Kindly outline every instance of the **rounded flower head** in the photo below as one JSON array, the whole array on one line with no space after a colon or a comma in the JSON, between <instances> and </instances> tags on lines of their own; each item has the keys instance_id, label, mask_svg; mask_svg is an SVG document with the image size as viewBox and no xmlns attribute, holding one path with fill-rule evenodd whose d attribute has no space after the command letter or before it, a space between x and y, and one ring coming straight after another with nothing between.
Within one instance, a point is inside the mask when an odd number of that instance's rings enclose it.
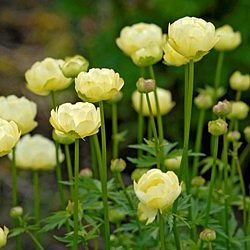
<instances>
[{"instance_id":1,"label":"rounded flower head","mask_svg":"<svg viewBox=\"0 0 250 250\"><path fill-rule=\"evenodd\" d=\"M213 135L215 136L219 136L225 134L227 132L228 128L228 124L224 120L219 118L219 119L211 121L209 121L208 126L208 132Z\"/></svg>"},{"instance_id":2,"label":"rounded flower head","mask_svg":"<svg viewBox=\"0 0 250 250\"><path fill-rule=\"evenodd\" d=\"M248 115L249 109L249 107L245 102L241 101L233 101L231 102L232 106L232 111L228 116L229 119L236 119L241 120L245 119Z\"/></svg>"},{"instance_id":3,"label":"rounded flower head","mask_svg":"<svg viewBox=\"0 0 250 250\"><path fill-rule=\"evenodd\" d=\"M17 167L24 169L39 170L49 170L53 169L56 165L56 150L54 142L42 136L37 134L32 136L28 134L20 139L16 146L16 163ZM64 159L64 156L60 150L59 152L59 160L61 163ZM9 158L12 159L12 154L9 154Z\"/></svg>"},{"instance_id":4,"label":"rounded flower head","mask_svg":"<svg viewBox=\"0 0 250 250\"><path fill-rule=\"evenodd\" d=\"M144 216L149 217L149 216L144 213L150 214L150 219L149 223L153 221L156 215L158 210L163 211L163 210L171 207L175 200L181 193L181 188L178 178L174 172L170 171L164 173L158 169L151 169L146 173L139 179L138 183L134 182L134 189L136 195L140 201L139 206L139 211L141 209L144 214Z\"/></svg>"},{"instance_id":5,"label":"rounded flower head","mask_svg":"<svg viewBox=\"0 0 250 250\"><path fill-rule=\"evenodd\" d=\"M18 126L22 134L23 134L27 133L31 131L37 126L37 122L34 120L37 112L37 107L35 103L31 101L24 97L19 98L14 95L9 95L11 96L4 97L0 97L0 117L6 120L11 121L11 120L15 122Z\"/></svg>"},{"instance_id":6,"label":"rounded flower head","mask_svg":"<svg viewBox=\"0 0 250 250\"><path fill-rule=\"evenodd\" d=\"M157 94L159 102L159 106L161 115L164 115L170 112L171 109L175 106L175 102L172 101L172 97L171 92L162 88L157 88ZM140 93L137 91L135 91L132 96L132 103L135 110L139 113L140 111L140 103L141 93ZM153 115L156 116L157 114L157 109L154 94L155 93L151 92L148 94L149 96L150 102L152 109ZM144 93L143 96L143 105L142 112L144 116L150 116L150 112L148 106L146 96Z\"/></svg>"},{"instance_id":7,"label":"rounded flower head","mask_svg":"<svg viewBox=\"0 0 250 250\"><path fill-rule=\"evenodd\" d=\"M0 248L4 247L6 245L7 241L8 234L9 232L9 230L5 225L2 229L0 226Z\"/></svg>"},{"instance_id":8,"label":"rounded flower head","mask_svg":"<svg viewBox=\"0 0 250 250\"><path fill-rule=\"evenodd\" d=\"M227 51L232 50L239 46L239 45L241 42L241 35L239 31L235 32L234 32L232 27L228 25L225 25L217 29L216 30L216 34L219 38L219 41L216 43L215 48L216 50L221 51Z\"/></svg>"},{"instance_id":9,"label":"rounded flower head","mask_svg":"<svg viewBox=\"0 0 250 250\"><path fill-rule=\"evenodd\" d=\"M71 136L75 138L83 138L98 133L99 128L101 124L100 112L99 108L96 108L93 104L89 103L78 102L74 104L66 103L61 105L55 110L51 111L50 123L54 128L56 133L62 133Z\"/></svg>"},{"instance_id":10,"label":"rounded flower head","mask_svg":"<svg viewBox=\"0 0 250 250\"><path fill-rule=\"evenodd\" d=\"M211 108L213 104L213 99L211 95L209 94L200 93L199 95L195 97L194 102L196 106L200 109L204 109L205 110Z\"/></svg>"},{"instance_id":11,"label":"rounded flower head","mask_svg":"<svg viewBox=\"0 0 250 250\"><path fill-rule=\"evenodd\" d=\"M15 122L11 121L9 122L5 120L0 118L0 157L5 155L9 153L13 148L16 144L20 137L20 133L18 129L18 127Z\"/></svg>"},{"instance_id":12,"label":"rounded flower head","mask_svg":"<svg viewBox=\"0 0 250 250\"><path fill-rule=\"evenodd\" d=\"M119 48L126 54L131 57L134 63L138 66L144 67L152 65L157 62L161 60L162 56L162 48L163 38L162 31L160 27L154 24L140 23L130 26L126 26L121 30L120 37L115 40Z\"/></svg>"},{"instance_id":13,"label":"rounded flower head","mask_svg":"<svg viewBox=\"0 0 250 250\"><path fill-rule=\"evenodd\" d=\"M108 100L114 97L120 91L124 84L123 80L118 73L114 72L114 70L110 69L103 68L103 69L94 68L86 72L81 72L75 80L75 88L79 96L82 100L87 101L93 103L105 100Z\"/></svg>"},{"instance_id":14,"label":"rounded flower head","mask_svg":"<svg viewBox=\"0 0 250 250\"><path fill-rule=\"evenodd\" d=\"M250 87L250 76L248 74L244 75L242 74L238 71L235 71L230 78L230 86L233 90L240 91L245 91L249 89Z\"/></svg>"},{"instance_id":15,"label":"rounded flower head","mask_svg":"<svg viewBox=\"0 0 250 250\"><path fill-rule=\"evenodd\" d=\"M167 44L164 45L165 54L164 57L166 63L172 65L179 66L184 64L191 60L198 61L212 49L218 40L218 38L215 32L215 28L213 24L202 19L194 17L185 17L180 19L169 25L168 30Z\"/></svg>"},{"instance_id":16,"label":"rounded flower head","mask_svg":"<svg viewBox=\"0 0 250 250\"><path fill-rule=\"evenodd\" d=\"M70 84L71 83L71 79L65 77L62 72L61 68L64 63L64 61L60 59L46 58L42 61L39 61L33 64L31 68L30 69L26 71L25 76L27 83L27 88L34 93L38 95L49 95L51 91L55 91L60 90L67 88Z\"/></svg>"},{"instance_id":17,"label":"rounded flower head","mask_svg":"<svg viewBox=\"0 0 250 250\"><path fill-rule=\"evenodd\" d=\"M178 157L170 158L165 159L164 164L168 170L170 170L175 171L180 169L181 159L183 158L180 156L176 156Z\"/></svg>"}]
</instances>

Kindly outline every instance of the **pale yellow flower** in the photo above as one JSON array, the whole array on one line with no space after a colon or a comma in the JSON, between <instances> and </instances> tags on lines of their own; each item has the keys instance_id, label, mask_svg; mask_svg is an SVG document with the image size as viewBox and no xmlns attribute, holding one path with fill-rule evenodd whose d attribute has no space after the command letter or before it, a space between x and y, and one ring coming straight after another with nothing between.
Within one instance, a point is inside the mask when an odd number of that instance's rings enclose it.
<instances>
[{"instance_id":1,"label":"pale yellow flower","mask_svg":"<svg viewBox=\"0 0 250 250\"><path fill-rule=\"evenodd\" d=\"M239 31L235 32L234 31L232 27L228 25L225 25L217 29L216 30L216 34L219 38L219 40L216 44L214 48L219 51L227 51L232 50L239 46L241 42L241 34Z\"/></svg>"},{"instance_id":2,"label":"pale yellow flower","mask_svg":"<svg viewBox=\"0 0 250 250\"><path fill-rule=\"evenodd\" d=\"M99 128L101 124L100 112L99 108L96 108L93 104L89 103L78 102L74 104L66 103L61 105L55 110L51 111L50 123L54 127L55 133L59 133L67 134L76 138L83 138L98 133Z\"/></svg>"},{"instance_id":3,"label":"pale yellow flower","mask_svg":"<svg viewBox=\"0 0 250 250\"><path fill-rule=\"evenodd\" d=\"M185 64L190 60L197 61L201 59L205 55L212 49L218 40L218 38L215 33L215 28L213 24L209 22L207 22L200 18L192 17L185 17L180 19L169 25L168 30L168 35L166 43L164 46L165 53L164 58L166 64L178 66Z\"/></svg>"},{"instance_id":4,"label":"pale yellow flower","mask_svg":"<svg viewBox=\"0 0 250 250\"><path fill-rule=\"evenodd\" d=\"M9 95L11 96L4 97L0 97L0 117L6 120L11 121L11 120L15 122L18 126L22 134L25 134L31 131L37 126L37 122L34 120L37 112L37 108L36 103L33 102L24 97L19 98L14 95Z\"/></svg>"},{"instance_id":5,"label":"pale yellow flower","mask_svg":"<svg viewBox=\"0 0 250 250\"><path fill-rule=\"evenodd\" d=\"M55 168L56 164L56 150L54 142L38 134L32 136L28 134L20 139L16 146L16 163L17 167L24 169L39 170L51 170ZM64 159L63 153L59 149L59 160L61 163ZM9 158L12 159L12 154L9 154Z\"/></svg>"},{"instance_id":6,"label":"pale yellow flower","mask_svg":"<svg viewBox=\"0 0 250 250\"><path fill-rule=\"evenodd\" d=\"M3 156L9 153L15 146L19 139L21 134L19 131L18 127L15 122L11 121L9 122L5 120L0 118L0 156Z\"/></svg>"},{"instance_id":7,"label":"pale yellow flower","mask_svg":"<svg viewBox=\"0 0 250 250\"><path fill-rule=\"evenodd\" d=\"M4 247L5 245L6 247L8 234L9 232L9 230L5 225L2 229L0 226L0 248Z\"/></svg>"},{"instance_id":8,"label":"pale yellow flower","mask_svg":"<svg viewBox=\"0 0 250 250\"><path fill-rule=\"evenodd\" d=\"M156 214L158 210L162 211L172 206L176 198L180 195L181 191L181 187L179 184L178 178L174 172L170 171L164 173L158 169L150 169L147 173L143 174L137 184L134 180L134 189L135 193L139 200L141 204L139 204L139 215L141 219L148 219L147 224L153 221Z\"/></svg>"},{"instance_id":9,"label":"pale yellow flower","mask_svg":"<svg viewBox=\"0 0 250 250\"><path fill-rule=\"evenodd\" d=\"M140 202L138 204L137 212L139 219L139 220L143 221L146 220L146 225L152 223L154 221L158 211L157 209L151 208L144 204Z\"/></svg>"},{"instance_id":10,"label":"pale yellow flower","mask_svg":"<svg viewBox=\"0 0 250 250\"><path fill-rule=\"evenodd\" d=\"M173 107L175 106L175 102L172 101L172 96L170 91L162 88L157 88L157 93L159 104L160 111L161 115L164 115L170 112ZM136 112L140 112L140 103L141 93L140 93L136 90L132 95L132 102L133 106L136 111ZM153 92L150 92L149 95L150 103L152 108L152 112L155 117L157 114L157 110L155 98ZM150 114L147 101L146 96L147 95L143 94L143 103L142 114L145 116L149 116Z\"/></svg>"},{"instance_id":11,"label":"pale yellow flower","mask_svg":"<svg viewBox=\"0 0 250 250\"><path fill-rule=\"evenodd\" d=\"M102 68L102 69L97 68L93 68L86 72L81 72L75 80L75 88L79 96L82 100L87 101L93 103L106 100L112 99L120 91L124 84L123 80L118 73L111 69Z\"/></svg>"},{"instance_id":12,"label":"pale yellow flower","mask_svg":"<svg viewBox=\"0 0 250 250\"><path fill-rule=\"evenodd\" d=\"M126 54L131 57L134 63L139 66L143 67L152 65L161 60L163 51L162 50L163 38L162 31L160 27L154 24L138 23L131 26L127 26L122 29L120 33L120 37L115 40L119 48Z\"/></svg>"},{"instance_id":13,"label":"pale yellow flower","mask_svg":"<svg viewBox=\"0 0 250 250\"><path fill-rule=\"evenodd\" d=\"M244 102L242 101L233 101L231 102L232 106L232 111L228 116L229 119L235 119L242 120L246 118L247 118L249 110L249 106Z\"/></svg>"},{"instance_id":14,"label":"pale yellow flower","mask_svg":"<svg viewBox=\"0 0 250 250\"><path fill-rule=\"evenodd\" d=\"M241 74L239 71L235 71L230 78L230 86L233 90L240 91L245 91L249 89L250 87L250 78L249 74L244 74L246 75Z\"/></svg>"},{"instance_id":15,"label":"pale yellow flower","mask_svg":"<svg viewBox=\"0 0 250 250\"><path fill-rule=\"evenodd\" d=\"M38 95L49 95L51 91L56 91L64 89L68 87L72 81L71 79L65 77L62 72L61 68L64 63L64 61L60 59L46 58L42 61L39 61L34 63L30 69L26 71L25 76L27 83L27 88L34 93Z\"/></svg>"}]
</instances>

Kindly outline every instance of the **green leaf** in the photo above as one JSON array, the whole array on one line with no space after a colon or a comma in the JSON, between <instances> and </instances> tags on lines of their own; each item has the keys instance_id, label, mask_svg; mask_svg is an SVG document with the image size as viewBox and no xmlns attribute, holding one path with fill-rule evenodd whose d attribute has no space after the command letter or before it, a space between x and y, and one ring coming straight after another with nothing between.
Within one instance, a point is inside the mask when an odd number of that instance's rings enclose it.
<instances>
[{"instance_id":1,"label":"green leaf","mask_svg":"<svg viewBox=\"0 0 250 250\"><path fill-rule=\"evenodd\" d=\"M19 235L25 232L25 228L21 227L17 227L17 228L12 229L9 235L7 236L11 238L12 237L18 236Z\"/></svg>"},{"instance_id":2,"label":"green leaf","mask_svg":"<svg viewBox=\"0 0 250 250\"><path fill-rule=\"evenodd\" d=\"M127 161L128 160L134 164L135 164L139 167L150 167L156 165L157 161L156 163L156 158L149 156L145 156L147 155L140 157L139 159L135 158L127 157Z\"/></svg>"}]
</instances>

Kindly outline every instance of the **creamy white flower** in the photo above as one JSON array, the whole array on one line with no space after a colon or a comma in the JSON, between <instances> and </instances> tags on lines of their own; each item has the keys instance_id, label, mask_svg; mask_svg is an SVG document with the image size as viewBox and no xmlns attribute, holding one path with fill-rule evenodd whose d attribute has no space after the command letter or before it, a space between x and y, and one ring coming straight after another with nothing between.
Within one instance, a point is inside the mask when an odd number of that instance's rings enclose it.
<instances>
[{"instance_id":1,"label":"creamy white flower","mask_svg":"<svg viewBox=\"0 0 250 250\"><path fill-rule=\"evenodd\" d=\"M17 167L24 169L39 170L49 170L53 169L56 165L56 150L54 142L38 134L32 136L28 134L20 139L16 146L16 163ZM59 160L61 163L64 159L63 153L59 149ZM9 154L9 158L12 159L12 154Z\"/></svg>"},{"instance_id":2,"label":"creamy white flower","mask_svg":"<svg viewBox=\"0 0 250 250\"><path fill-rule=\"evenodd\" d=\"M164 115L168 113L175 106L175 102L172 101L172 96L170 91L161 88L157 88L157 93L159 104L160 111L161 115ZM132 95L132 103L135 110L139 113L140 111L140 107L141 93L139 93L136 89ZM151 92L149 94L150 103L152 108L153 115L156 116L157 114L157 109L154 94L155 93ZM145 116L149 116L150 114L147 101L146 96L147 95L143 94L143 101L142 114Z\"/></svg>"},{"instance_id":3,"label":"creamy white flower","mask_svg":"<svg viewBox=\"0 0 250 250\"><path fill-rule=\"evenodd\" d=\"M37 112L37 107L35 103L31 101L24 97L19 98L14 95L9 95L11 96L4 97L0 97L0 117L6 120L11 121L11 120L15 122L18 126L21 131L22 134L28 133L32 130L37 126L37 122L34 120Z\"/></svg>"},{"instance_id":4,"label":"creamy white flower","mask_svg":"<svg viewBox=\"0 0 250 250\"><path fill-rule=\"evenodd\" d=\"M241 34L239 31L235 32L234 31L232 27L228 25L225 25L217 29L216 30L216 34L219 38L219 40L216 44L214 48L219 51L227 51L232 50L239 46L241 42Z\"/></svg>"},{"instance_id":5,"label":"creamy white flower","mask_svg":"<svg viewBox=\"0 0 250 250\"><path fill-rule=\"evenodd\" d=\"M115 40L119 48L126 54L131 57L133 61L136 65L145 67L153 64L161 60L163 51L162 50L163 38L162 31L160 27L154 24L138 23L131 26L126 26L121 30L120 37Z\"/></svg>"},{"instance_id":6,"label":"creamy white flower","mask_svg":"<svg viewBox=\"0 0 250 250\"><path fill-rule=\"evenodd\" d=\"M75 80L75 88L79 96L82 100L94 103L105 100L109 100L115 96L120 91L124 84L123 80L118 73L111 69L102 68L102 69L97 68L93 68L86 72L81 72Z\"/></svg>"},{"instance_id":7,"label":"creamy white flower","mask_svg":"<svg viewBox=\"0 0 250 250\"><path fill-rule=\"evenodd\" d=\"M249 89L250 87L250 78L249 74L244 74L246 75L241 74L239 71L235 71L230 78L229 83L230 81L230 86L233 90L240 91L245 91Z\"/></svg>"},{"instance_id":8,"label":"creamy white flower","mask_svg":"<svg viewBox=\"0 0 250 250\"><path fill-rule=\"evenodd\" d=\"M19 132L18 127L15 122L11 121L9 122L5 120L0 118L0 156L3 156L7 154L11 151L18 141L20 137L21 133Z\"/></svg>"},{"instance_id":9,"label":"creamy white flower","mask_svg":"<svg viewBox=\"0 0 250 250\"><path fill-rule=\"evenodd\" d=\"M0 226L0 248L4 247L7 243L7 239L9 232L9 230L5 225L2 229Z\"/></svg>"},{"instance_id":10,"label":"creamy white flower","mask_svg":"<svg viewBox=\"0 0 250 250\"><path fill-rule=\"evenodd\" d=\"M61 133L72 136L75 138L83 138L98 133L99 128L101 124L100 112L99 108L96 108L93 104L89 103L78 102L74 104L66 103L61 105L55 110L51 111L50 123L54 128L56 133Z\"/></svg>"},{"instance_id":11,"label":"creamy white flower","mask_svg":"<svg viewBox=\"0 0 250 250\"><path fill-rule=\"evenodd\" d=\"M33 64L31 68L30 69L26 71L25 76L27 83L27 88L34 93L40 95L49 95L51 91L55 91L64 89L68 87L72 81L71 79L65 77L62 72L61 68L64 63L64 61L60 59L46 58L42 61L39 61Z\"/></svg>"},{"instance_id":12,"label":"creamy white flower","mask_svg":"<svg viewBox=\"0 0 250 250\"><path fill-rule=\"evenodd\" d=\"M209 22L207 22L200 18L192 17L185 17L180 19L169 25L168 30L167 44L164 45L165 51L164 59L166 63L172 65L179 66L186 63L191 60L198 61L212 49L219 39L215 33L215 28L213 24Z\"/></svg>"}]
</instances>

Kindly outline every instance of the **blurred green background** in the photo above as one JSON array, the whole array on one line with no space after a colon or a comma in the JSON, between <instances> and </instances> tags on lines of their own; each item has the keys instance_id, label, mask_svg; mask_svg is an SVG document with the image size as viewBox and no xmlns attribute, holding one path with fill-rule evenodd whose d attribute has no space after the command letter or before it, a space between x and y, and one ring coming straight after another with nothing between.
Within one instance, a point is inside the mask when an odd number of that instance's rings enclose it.
<instances>
[{"instance_id":1,"label":"blurred green background","mask_svg":"<svg viewBox=\"0 0 250 250\"><path fill-rule=\"evenodd\" d=\"M19 96L24 95L38 103L38 114L37 118L39 125L33 133L42 133L50 138L51 128L48 121L50 108L50 97L39 97L29 92L25 87L24 72L36 61L47 57L62 58L79 53L89 60L91 67L105 67L112 68L124 78L125 84L123 89L124 97L119 104L119 119L120 131L127 130L126 140L121 146L121 156L135 153L127 149L128 144L135 143L137 115L133 110L131 104L131 94L135 89L135 84L140 74L140 70L132 64L131 60L122 53L116 45L115 40L119 35L120 30L125 26L140 22L154 23L162 27L163 31L167 32L168 24L183 16L194 16L203 18L207 21L211 21L217 28L227 23L242 33L242 44L234 51L226 53L222 73L222 85L228 90L226 96L229 100L234 98L235 93L228 88L228 79L236 69L244 73L249 73L250 63L250 35L249 22L250 4L249 0L134 0L34 0L0 0L0 95L6 95L15 94ZM179 141L182 146L184 67L169 67L159 63L154 66L158 85L171 90L176 106L164 119L165 127L165 136L172 141ZM195 88L213 85L218 52L212 51L195 66ZM67 90L57 94L58 102L73 102L78 100L73 85ZM9 197L10 180L8 168L1 168L1 188L6 196ZM82 142L81 152L83 156L81 164L86 167L89 163L89 148ZM192 122L192 141L195 134L198 112L194 106ZM204 151L208 153L209 137L204 129ZM23 182L23 195L31 198L32 194L27 189L27 183ZM107 123L109 132L111 131L110 122L110 108L107 103L106 110L108 119ZM242 95L243 100L250 104L250 91ZM55 179L48 174L43 175L44 180L49 179L52 186ZM240 123L241 130L250 123L249 118ZM8 159L1 159L2 166L9 164ZM53 210L53 204L49 204L47 210ZM0 213L6 217L7 210ZM26 173L22 173L25 179ZM1 202L5 202L2 196ZM208 115L207 120L212 117ZM63 249L54 247L53 249Z\"/></svg>"}]
</instances>

